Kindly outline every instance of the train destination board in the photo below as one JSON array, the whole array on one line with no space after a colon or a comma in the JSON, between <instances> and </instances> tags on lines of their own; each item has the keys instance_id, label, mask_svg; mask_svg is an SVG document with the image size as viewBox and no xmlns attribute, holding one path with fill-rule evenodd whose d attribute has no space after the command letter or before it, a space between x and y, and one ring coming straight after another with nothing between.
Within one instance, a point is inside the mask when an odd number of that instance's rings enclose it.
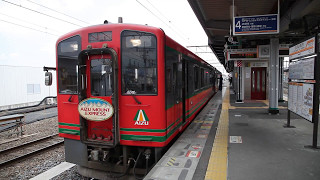
<instances>
[{"instance_id":1,"label":"train destination board","mask_svg":"<svg viewBox=\"0 0 320 180\"><path fill-rule=\"evenodd\" d=\"M235 35L242 35L263 34L274 34L279 32L278 14L270 14L268 15L247 16L235 17L234 16L233 33Z\"/></svg>"}]
</instances>

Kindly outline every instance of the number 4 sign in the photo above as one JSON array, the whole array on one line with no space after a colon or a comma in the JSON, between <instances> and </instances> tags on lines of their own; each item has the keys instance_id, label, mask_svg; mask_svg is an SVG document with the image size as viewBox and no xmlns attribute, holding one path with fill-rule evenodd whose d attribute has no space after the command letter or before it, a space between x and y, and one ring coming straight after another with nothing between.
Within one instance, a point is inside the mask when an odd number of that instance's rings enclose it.
<instances>
[{"instance_id":1,"label":"number 4 sign","mask_svg":"<svg viewBox=\"0 0 320 180\"><path fill-rule=\"evenodd\" d=\"M278 14L272 14L268 15L248 16L234 17L233 34L236 35L242 35L263 34L272 34L279 33L279 21Z\"/></svg>"}]
</instances>

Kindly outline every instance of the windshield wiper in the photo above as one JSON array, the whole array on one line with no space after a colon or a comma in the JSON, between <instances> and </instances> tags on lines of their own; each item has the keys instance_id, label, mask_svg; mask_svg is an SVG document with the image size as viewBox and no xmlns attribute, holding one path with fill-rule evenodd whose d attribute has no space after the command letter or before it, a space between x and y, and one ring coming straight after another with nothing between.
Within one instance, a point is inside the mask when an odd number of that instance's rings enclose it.
<instances>
[{"instance_id":1,"label":"windshield wiper","mask_svg":"<svg viewBox=\"0 0 320 180\"><path fill-rule=\"evenodd\" d=\"M136 103L140 105L141 104L142 104L137 98L135 94L130 90L127 89L127 93L128 92L132 95L133 99L137 102Z\"/></svg>"}]
</instances>

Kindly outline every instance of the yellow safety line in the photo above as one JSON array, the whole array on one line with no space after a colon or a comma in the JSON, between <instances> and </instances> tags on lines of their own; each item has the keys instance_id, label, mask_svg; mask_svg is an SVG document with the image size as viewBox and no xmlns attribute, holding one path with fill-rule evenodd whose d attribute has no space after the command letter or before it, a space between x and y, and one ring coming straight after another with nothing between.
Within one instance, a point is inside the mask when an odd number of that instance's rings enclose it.
<instances>
[{"instance_id":1,"label":"yellow safety line","mask_svg":"<svg viewBox=\"0 0 320 180\"><path fill-rule=\"evenodd\" d=\"M269 107L268 106L256 107L241 107L229 106L229 109L269 109ZM287 107L278 107L278 109L287 109Z\"/></svg>"},{"instance_id":2,"label":"yellow safety line","mask_svg":"<svg viewBox=\"0 0 320 180\"><path fill-rule=\"evenodd\" d=\"M221 113L218 126L216 133L214 142L209 161L205 178L207 180L226 180L227 178L227 173L228 153L227 149L228 145L228 141L229 121L229 116L228 112L229 108L229 100L230 98L229 87L227 87L223 100Z\"/></svg>"},{"instance_id":3,"label":"yellow safety line","mask_svg":"<svg viewBox=\"0 0 320 180\"><path fill-rule=\"evenodd\" d=\"M229 109L269 109L269 101L267 100L256 100L257 102L261 102L266 104L266 106L254 107L241 107L231 106L230 104ZM278 109L287 109L287 107L280 107L282 106L278 107Z\"/></svg>"}]
</instances>

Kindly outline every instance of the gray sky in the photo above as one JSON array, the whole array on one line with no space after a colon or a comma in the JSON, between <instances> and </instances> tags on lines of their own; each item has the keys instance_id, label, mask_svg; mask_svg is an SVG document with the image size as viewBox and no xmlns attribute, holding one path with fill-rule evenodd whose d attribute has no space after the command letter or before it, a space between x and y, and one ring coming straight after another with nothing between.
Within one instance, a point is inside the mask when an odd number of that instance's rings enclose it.
<instances>
[{"instance_id":1,"label":"gray sky","mask_svg":"<svg viewBox=\"0 0 320 180\"><path fill-rule=\"evenodd\" d=\"M104 20L116 23L119 17L123 17L124 23L142 24L146 24L164 29L165 33L185 47L192 46L207 45L208 40L204 31L193 12L187 0L50 0L0 0L0 65L27 66L41 67L46 66L55 66L55 47L57 38L66 33L79 28L98 24L102 24ZM221 71L222 67L213 54L203 53L197 55L206 60ZM210 51L210 48L190 48L191 51L198 52Z\"/></svg>"}]
</instances>

